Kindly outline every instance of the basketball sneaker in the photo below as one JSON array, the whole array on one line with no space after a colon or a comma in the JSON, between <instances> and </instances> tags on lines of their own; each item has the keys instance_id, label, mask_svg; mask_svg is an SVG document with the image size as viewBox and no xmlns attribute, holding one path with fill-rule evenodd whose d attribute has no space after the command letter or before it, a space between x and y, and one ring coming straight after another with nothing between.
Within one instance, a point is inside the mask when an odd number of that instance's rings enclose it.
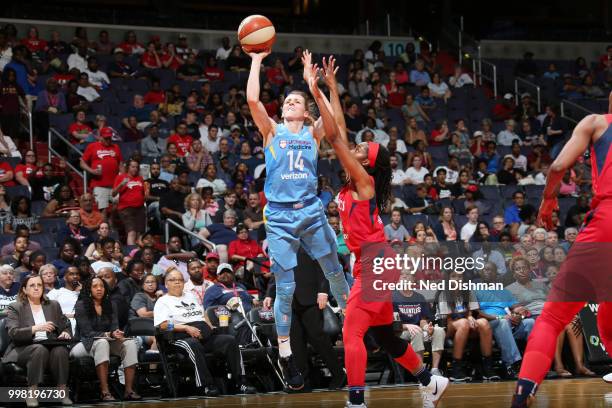
<instances>
[{"instance_id":1,"label":"basketball sneaker","mask_svg":"<svg viewBox=\"0 0 612 408\"><path fill-rule=\"evenodd\" d=\"M603 375L603 380L608 383L612 383L612 373L610 373L608 374L604 376Z\"/></svg>"},{"instance_id":2,"label":"basketball sneaker","mask_svg":"<svg viewBox=\"0 0 612 408\"><path fill-rule=\"evenodd\" d=\"M346 408L367 408L367 405L365 403L359 404L351 404L350 401L347 401L345 407Z\"/></svg>"},{"instance_id":3,"label":"basketball sneaker","mask_svg":"<svg viewBox=\"0 0 612 408\"><path fill-rule=\"evenodd\" d=\"M288 357L282 358L279 359L279 364L285 381L289 389L295 391L301 390L304 386L304 380L302 374L297 367L295 362L295 358L292 354Z\"/></svg>"},{"instance_id":4,"label":"basketball sneaker","mask_svg":"<svg viewBox=\"0 0 612 408\"><path fill-rule=\"evenodd\" d=\"M449 379L445 377L433 375L432 374L430 383L426 386L420 386L419 388L421 392L423 400L423 408L433 408L437 406L440 400L447 389L449 384Z\"/></svg>"}]
</instances>

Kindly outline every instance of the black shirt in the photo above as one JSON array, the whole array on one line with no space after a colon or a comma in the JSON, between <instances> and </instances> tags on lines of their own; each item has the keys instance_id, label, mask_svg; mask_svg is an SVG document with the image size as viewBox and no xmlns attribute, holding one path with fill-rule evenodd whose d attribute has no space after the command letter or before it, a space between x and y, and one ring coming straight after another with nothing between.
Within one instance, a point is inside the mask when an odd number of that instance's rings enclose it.
<instances>
[{"instance_id":1,"label":"black shirt","mask_svg":"<svg viewBox=\"0 0 612 408\"><path fill-rule=\"evenodd\" d=\"M185 76L199 76L203 74L203 70L202 67L197 64L184 64L178 69L177 74L181 74Z\"/></svg>"},{"instance_id":2,"label":"black shirt","mask_svg":"<svg viewBox=\"0 0 612 408\"><path fill-rule=\"evenodd\" d=\"M150 185L150 195L161 198L164 193L168 190L169 186L168 182L159 178L159 177L155 178L151 177L145 181Z\"/></svg>"},{"instance_id":3,"label":"black shirt","mask_svg":"<svg viewBox=\"0 0 612 408\"><path fill-rule=\"evenodd\" d=\"M180 212L181 214L185 212L185 208L184 201L186 194L169 189L161 195L160 202L159 206L160 210L165 207L174 211ZM166 217L163 214L162 212L162 217Z\"/></svg>"}]
</instances>

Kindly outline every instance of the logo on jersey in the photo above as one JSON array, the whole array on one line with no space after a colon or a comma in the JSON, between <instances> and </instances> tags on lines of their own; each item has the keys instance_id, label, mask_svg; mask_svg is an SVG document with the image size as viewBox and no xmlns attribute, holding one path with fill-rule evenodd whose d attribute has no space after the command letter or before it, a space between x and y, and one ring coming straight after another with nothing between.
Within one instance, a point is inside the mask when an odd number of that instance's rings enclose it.
<instances>
[{"instance_id":1,"label":"logo on jersey","mask_svg":"<svg viewBox=\"0 0 612 408\"><path fill-rule=\"evenodd\" d=\"M300 150L312 150L312 143L311 141L303 140L280 140L279 142L279 146L281 149Z\"/></svg>"},{"instance_id":2,"label":"logo on jersey","mask_svg":"<svg viewBox=\"0 0 612 408\"><path fill-rule=\"evenodd\" d=\"M308 178L308 174L306 173L284 173L286 174L281 174L281 179L284 180L297 180L306 179Z\"/></svg>"}]
</instances>

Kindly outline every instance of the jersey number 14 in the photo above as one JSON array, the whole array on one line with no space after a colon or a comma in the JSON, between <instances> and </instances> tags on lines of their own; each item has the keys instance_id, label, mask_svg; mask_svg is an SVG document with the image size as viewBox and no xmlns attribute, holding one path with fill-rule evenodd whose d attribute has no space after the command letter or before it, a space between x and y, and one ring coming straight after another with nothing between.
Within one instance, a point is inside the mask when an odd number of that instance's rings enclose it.
<instances>
[{"instance_id":1,"label":"jersey number 14","mask_svg":"<svg viewBox=\"0 0 612 408\"><path fill-rule=\"evenodd\" d=\"M295 159L295 161L293 156L295 151L291 150L290 149L287 153L287 154L289 158L289 171L293 171L295 169L302 171L304 170L304 162L302 156L302 151L298 151Z\"/></svg>"}]
</instances>

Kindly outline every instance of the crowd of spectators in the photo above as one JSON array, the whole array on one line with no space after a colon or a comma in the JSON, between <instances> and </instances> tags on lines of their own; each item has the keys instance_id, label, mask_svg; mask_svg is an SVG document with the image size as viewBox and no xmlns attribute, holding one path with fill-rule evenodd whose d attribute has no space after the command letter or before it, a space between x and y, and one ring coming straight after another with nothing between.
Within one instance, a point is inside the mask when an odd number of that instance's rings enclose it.
<instances>
[{"instance_id":1,"label":"crowd of spectators","mask_svg":"<svg viewBox=\"0 0 612 408\"><path fill-rule=\"evenodd\" d=\"M4 244L0 272L0 313L8 314L11 339L27 324L18 320L18 307L26 307L30 289L24 277L40 274L43 306L57 301L69 323L64 338L79 338L70 355L94 357L102 400L114 400L107 383L109 354L121 355L125 376L125 399L139 399L133 387L138 347L156 353L154 338L138 342L123 335L129 317L150 317L164 330L170 322L180 335L175 345L195 354L197 384L207 396L217 394L201 355L221 343L204 320L204 308L222 305L234 310L238 297L248 311L264 298L273 279L268 269L263 211L265 171L262 138L255 128L243 93L249 59L225 37L217 51L191 49L184 34L174 43L163 43L154 35L145 43L131 30L117 43L103 30L94 42L82 27L66 42L54 31L49 41L41 39L34 27L20 40L10 26L0 31L0 125L0 156L21 159L15 167L0 161L0 224L11 241ZM471 377L464 355L470 338L477 337L482 359L481 377L498 379L493 362L493 338L501 353L506 378L514 378L521 361L520 349L543 306L546 294L589 208L590 171L582 160L563 179L560 194L577 204L554 214L555 228L547 231L535 225L540 190L527 198L525 191L544 184L548 169L569 131L554 105L539 113L528 93L517 103L512 94L505 94L480 121L446 116L459 95L485 95L467 72L421 42L418 54L412 42L394 63L387 58L378 41L365 50L356 50L341 68L341 96L351 144L377 140L391 152L393 196L384 214L386 238L394 245L402 243L410 254L420 250L436 255L449 243L488 259L485 269L471 277L482 282L503 281L503 295L483 291L397 292L393 301L403 335L423 357L427 342L431 342L432 370L446 370L440 363L446 348L451 354L451 378L461 382ZM35 150L21 149L18 121L20 105L32 107L35 135L41 140L59 116L74 115L63 135L81 155L67 148L64 159L88 174L88 191L80 191L64 163L44 163ZM279 120L283 99L290 88L303 88L300 46L286 60L280 55L266 60L261 97L270 117ZM350 263L334 198L345 176L330 146L323 141L320 149L319 194L338 241L338 252L350 281ZM571 344L576 374L592 375L583 362L582 333L569 327L563 334ZM242 393L252 391L242 378L237 345L225 342L223 348ZM402 279L441 281L463 279L455 271L421 270ZM35 317L31 331L36 339L51 331ZM560 350L553 369L561 376L568 376ZM166 221L171 221L189 233L170 224L168 242L161 239ZM168 312L175 304L186 310L184 314ZM55 375L60 386L66 381L60 369ZM51 240L47 228L59 219ZM33 311L42 301L28 301ZM7 191L28 191L15 197ZM530 74L525 62L519 72ZM444 339L454 340L450 351Z\"/></svg>"}]
</instances>

